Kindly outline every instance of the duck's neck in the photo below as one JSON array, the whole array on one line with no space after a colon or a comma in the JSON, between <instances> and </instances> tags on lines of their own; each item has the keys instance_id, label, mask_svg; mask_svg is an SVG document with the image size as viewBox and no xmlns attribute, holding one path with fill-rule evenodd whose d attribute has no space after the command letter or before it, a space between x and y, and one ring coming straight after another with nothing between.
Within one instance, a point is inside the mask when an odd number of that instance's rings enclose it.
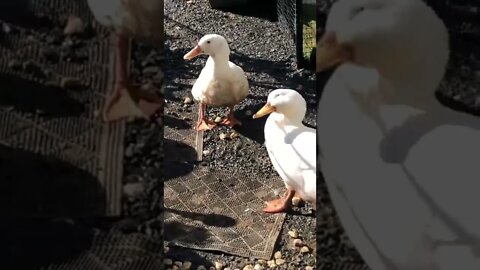
<instances>
[{"instance_id":1,"label":"duck's neck","mask_svg":"<svg viewBox=\"0 0 480 270\"><path fill-rule=\"evenodd\" d=\"M286 115L275 112L271 114L272 120L274 120L278 126L283 127L288 126L295 127L299 127L303 126L303 123L302 123L304 116L299 113L292 114Z\"/></svg>"},{"instance_id":2,"label":"duck's neck","mask_svg":"<svg viewBox=\"0 0 480 270\"><path fill-rule=\"evenodd\" d=\"M389 57L380 57L376 58L374 65L379 74L381 87L389 88L391 97L389 98L394 102L409 105L420 108L436 102L435 92L441 81L444 75L447 59L445 55L439 53L432 56L428 54L422 55L418 53L404 54L399 53Z\"/></svg>"},{"instance_id":3,"label":"duck's neck","mask_svg":"<svg viewBox=\"0 0 480 270\"><path fill-rule=\"evenodd\" d=\"M219 71L225 70L229 65L229 55L224 53L217 53L209 56L213 64L214 70Z\"/></svg>"}]
</instances>

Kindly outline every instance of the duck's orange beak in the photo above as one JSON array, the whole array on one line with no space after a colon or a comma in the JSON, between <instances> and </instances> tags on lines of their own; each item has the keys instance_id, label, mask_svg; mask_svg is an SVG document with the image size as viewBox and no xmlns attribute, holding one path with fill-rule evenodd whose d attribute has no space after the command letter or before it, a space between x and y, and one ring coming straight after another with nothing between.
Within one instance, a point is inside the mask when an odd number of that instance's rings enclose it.
<instances>
[{"instance_id":1,"label":"duck's orange beak","mask_svg":"<svg viewBox=\"0 0 480 270\"><path fill-rule=\"evenodd\" d=\"M193 49L186 54L185 54L183 58L186 60L190 60L199 55L203 52L202 51L199 45L196 45Z\"/></svg>"},{"instance_id":2,"label":"duck's orange beak","mask_svg":"<svg viewBox=\"0 0 480 270\"><path fill-rule=\"evenodd\" d=\"M256 119L264 116L276 111L276 108L269 103L266 103L258 112L253 115L253 119Z\"/></svg>"},{"instance_id":3,"label":"duck's orange beak","mask_svg":"<svg viewBox=\"0 0 480 270\"><path fill-rule=\"evenodd\" d=\"M317 44L316 53L316 71L319 72L326 70L344 62L352 58L352 50L347 46L339 44L337 39L335 33L330 31L324 33L324 34Z\"/></svg>"}]
</instances>

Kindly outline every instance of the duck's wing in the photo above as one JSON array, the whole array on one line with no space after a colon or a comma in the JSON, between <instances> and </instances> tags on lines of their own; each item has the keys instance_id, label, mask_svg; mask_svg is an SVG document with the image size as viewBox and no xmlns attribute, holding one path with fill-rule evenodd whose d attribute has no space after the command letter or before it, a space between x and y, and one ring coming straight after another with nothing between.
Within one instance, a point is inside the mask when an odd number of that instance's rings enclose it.
<instances>
[{"instance_id":1,"label":"duck's wing","mask_svg":"<svg viewBox=\"0 0 480 270\"><path fill-rule=\"evenodd\" d=\"M445 110L447 114L443 114L443 121L439 121L414 144L406 157L405 164L406 169L411 176L413 185L417 188L419 194L434 214L435 218L432 222L432 228L429 235L435 243L434 250L435 263L445 269L453 269L459 267L466 270L480 269L480 217L477 213L476 209L480 203L480 164L479 160L480 146L480 118L457 112Z\"/></svg>"},{"instance_id":2,"label":"duck's wing","mask_svg":"<svg viewBox=\"0 0 480 270\"><path fill-rule=\"evenodd\" d=\"M302 128L297 128L289 132L285 137L285 144L291 144L294 152L299 156L302 162L300 167L304 170L311 170L316 172L316 140L316 130L311 128L305 127L300 127Z\"/></svg>"},{"instance_id":3,"label":"duck's wing","mask_svg":"<svg viewBox=\"0 0 480 270\"><path fill-rule=\"evenodd\" d=\"M412 145L405 162L406 167L415 178L416 184L439 217L445 220L453 230L461 236L473 239L480 245L480 216L472 213L473 209L480 204L480 164L479 160L480 150L480 118L451 111L448 118L434 126L420 138L416 144Z\"/></svg>"}]
</instances>

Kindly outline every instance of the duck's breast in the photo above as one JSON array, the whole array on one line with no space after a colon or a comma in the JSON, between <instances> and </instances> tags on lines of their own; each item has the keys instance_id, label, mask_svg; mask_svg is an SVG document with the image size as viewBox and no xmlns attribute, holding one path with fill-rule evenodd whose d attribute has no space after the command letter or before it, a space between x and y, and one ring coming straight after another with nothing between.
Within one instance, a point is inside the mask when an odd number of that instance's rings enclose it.
<instances>
[{"instance_id":1,"label":"duck's breast","mask_svg":"<svg viewBox=\"0 0 480 270\"><path fill-rule=\"evenodd\" d=\"M289 141L288 137L289 133L277 124L274 119L275 115L270 115L265 126L265 144L269 153L270 158L274 167L287 186L289 186L299 191L302 195L306 196L305 189L305 176L304 171L309 170L316 171L315 167L309 167L305 161L302 153L297 146L298 142ZM312 147L315 143L315 138L312 143Z\"/></svg>"},{"instance_id":2,"label":"duck's breast","mask_svg":"<svg viewBox=\"0 0 480 270\"><path fill-rule=\"evenodd\" d=\"M248 82L244 74L237 69L233 69L226 72L215 72L211 64L207 63L205 67L200 74L192 89L192 94L195 99L210 106L233 106L245 99L248 94Z\"/></svg>"}]
</instances>

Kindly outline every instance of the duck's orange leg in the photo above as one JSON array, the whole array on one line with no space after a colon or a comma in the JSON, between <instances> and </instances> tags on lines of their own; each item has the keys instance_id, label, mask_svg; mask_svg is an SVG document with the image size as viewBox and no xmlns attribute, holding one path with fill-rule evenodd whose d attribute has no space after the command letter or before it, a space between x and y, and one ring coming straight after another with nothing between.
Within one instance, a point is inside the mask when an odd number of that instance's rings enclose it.
<instances>
[{"instance_id":1,"label":"duck's orange leg","mask_svg":"<svg viewBox=\"0 0 480 270\"><path fill-rule=\"evenodd\" d=\"M128 38L115 34L116 40L115 49L116 53L115 58L115 65L116 73L114 91L108 98L105 106L103 110L103 119L106 121L116 121L125 118L143 118L147 119L163 106L163 98L156 94L132 86L129 79L128 70L129 40Z\"/></svg>"},{"instance_id":2,"label":"duck's orange leg","mask_svg":"<svg viewBox=\"0 0 480 270\"><path fill-rule=\"evenodd\" d=\"M232 106L230 107L229 108L229 112L227 116L222 122L223 125L229 125L227 126L232 127L236 125L240 125L242 124L235 116L233 112L234 107Z\"/></svg>"},{"instance_id":3,"label":"duck's orange leg","mask_svg":"<svg viewBox=\"0 0 480 270\"><path fill-rule=\"evenodd\" d=\"M279 199L274 200L267 202L267 207L266 207L262 210L267 213L279 213L284 212L290 207L291 203L291 201L295 193L295 190L287 189L287 191L284 197Z\"/></svg>"},{"instance_id":4,"label":"duck's orange leg","mask_svg":"<svg viewBox=\"0 0 480 270\"><path fill-rule=\"evenodd\" d=\"M205 130L209 130L213 129L216 125L215 122L212 121L207 118L205 114L206 106L206 105L202 103L200 104L199 121L196 126L196 130L199 131Z\"/></svg>"}]
</instances>

